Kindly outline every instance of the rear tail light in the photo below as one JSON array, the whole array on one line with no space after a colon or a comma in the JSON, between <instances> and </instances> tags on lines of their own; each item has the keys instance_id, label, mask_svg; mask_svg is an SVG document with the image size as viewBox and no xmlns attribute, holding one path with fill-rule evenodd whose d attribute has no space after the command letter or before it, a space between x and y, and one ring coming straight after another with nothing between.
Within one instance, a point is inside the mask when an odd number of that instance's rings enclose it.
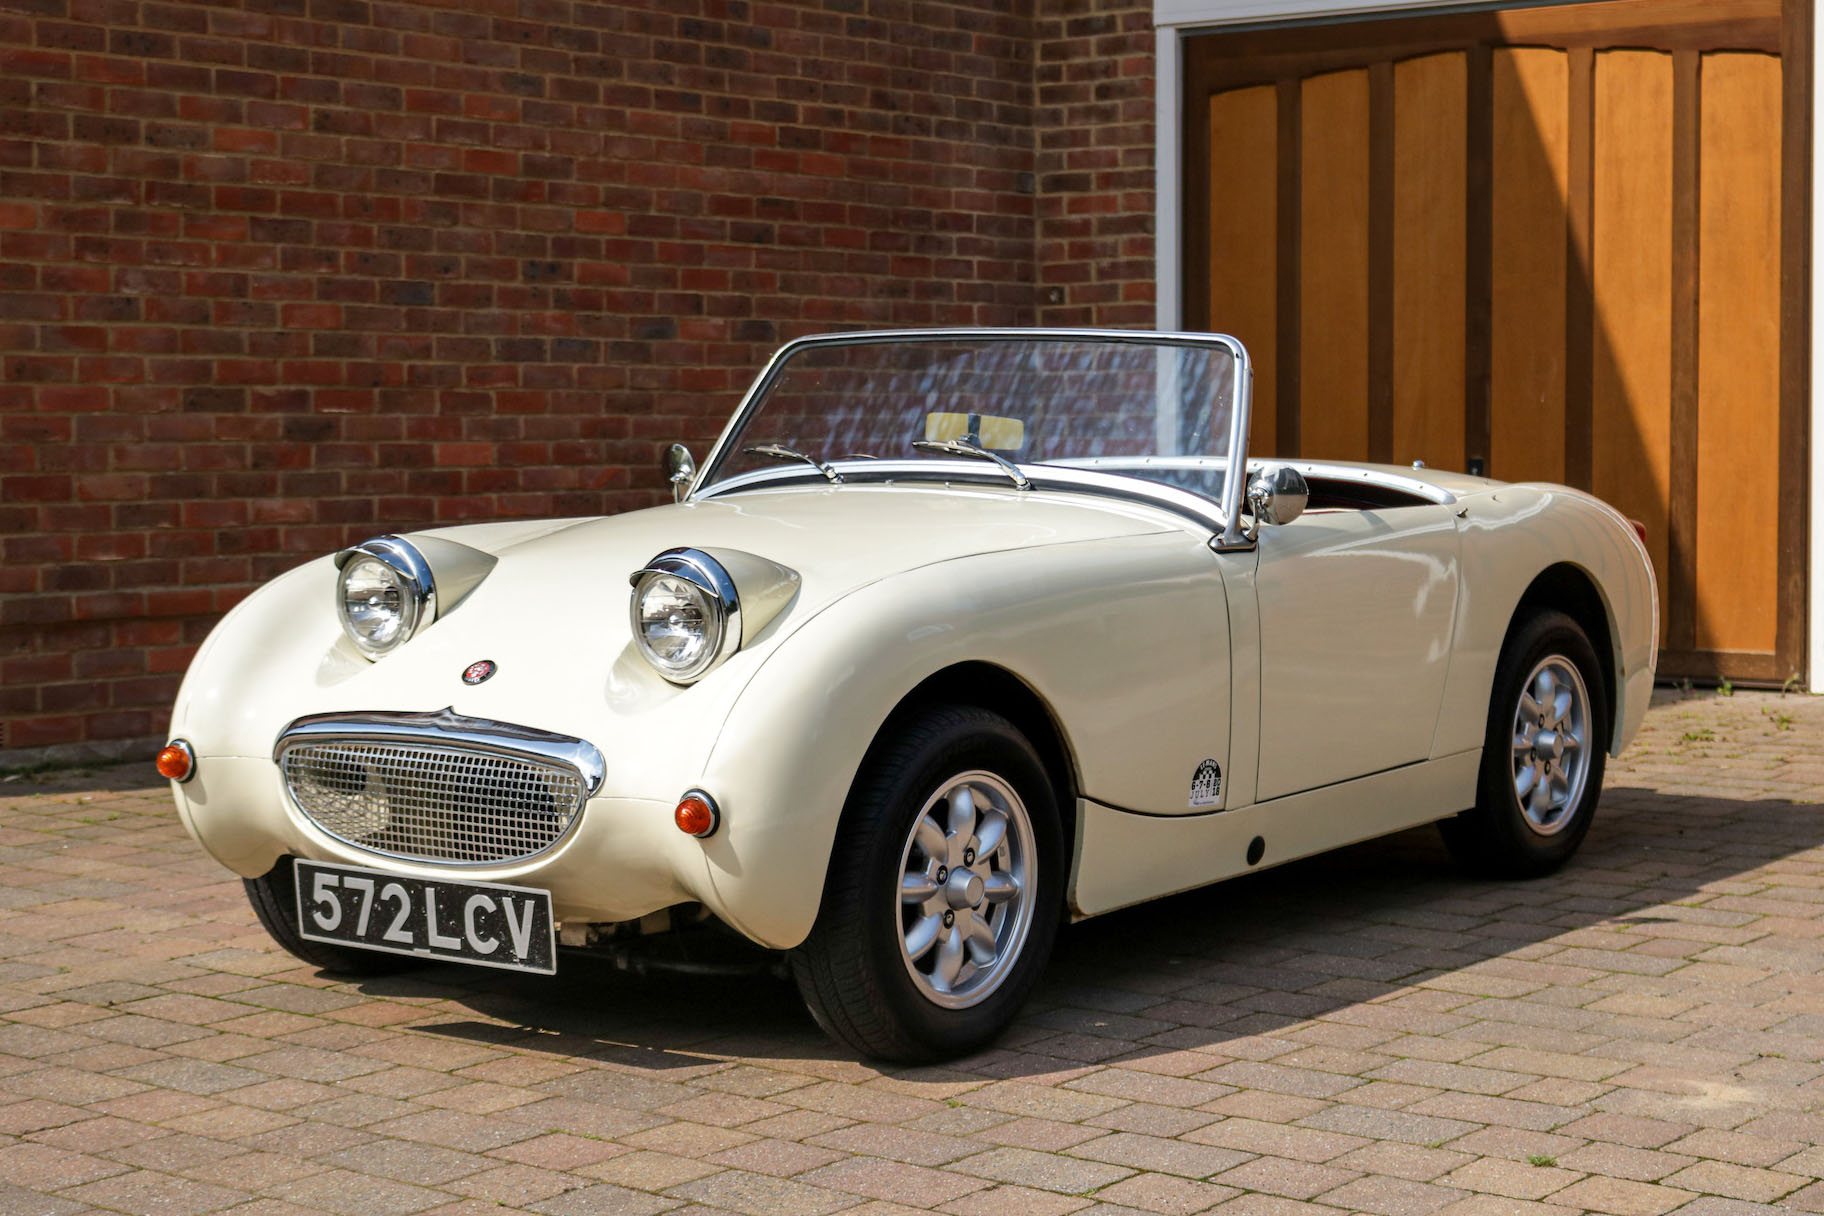
<instances>
[{"instance_id":1,"label":"rear tail light","mask_svg":"<svg viewBox=\"0 0 1824 1216\"><path fill-rule=\"evenodd\" d=\"M1647 527L1644 522L1636 519L1629 518L1628 522L1632 527L1639 538L1643 546L1647 545L1648 537Z\"/></svg>"}]
</instances>

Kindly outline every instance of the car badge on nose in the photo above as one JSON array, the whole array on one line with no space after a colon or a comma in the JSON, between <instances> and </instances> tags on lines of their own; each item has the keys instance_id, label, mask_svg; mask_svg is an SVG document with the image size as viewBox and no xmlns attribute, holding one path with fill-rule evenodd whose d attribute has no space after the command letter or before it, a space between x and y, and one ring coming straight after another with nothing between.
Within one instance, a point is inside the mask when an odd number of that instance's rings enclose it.
<instances>
[{"instance_id":1,"label":"car badge on nose","mask_svg":"<svg viewBox=\"0 0 1824 1216\"><path fill-rule=\"evenodd\" d=\"M491 678L496 672L497 666L494 661L485 659L474 662L464 669L461 677L464 683L470 685L477 685Z\"/></svg>"}]
</instances>

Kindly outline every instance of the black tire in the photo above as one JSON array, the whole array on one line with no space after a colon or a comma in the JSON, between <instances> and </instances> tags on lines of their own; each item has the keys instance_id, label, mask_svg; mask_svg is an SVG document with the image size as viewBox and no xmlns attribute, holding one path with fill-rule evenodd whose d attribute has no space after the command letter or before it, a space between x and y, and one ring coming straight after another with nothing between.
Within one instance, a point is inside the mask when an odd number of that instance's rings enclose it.
<instances>
[{"instance_id":1,"label":"black tire","mask_svg":"<svg viewBox=\"0 0 1824 1216\"><path fill-rule=\"evenodd\" d=\"M305 939L298 933L293 857L283 855L269 872L256 879L243 879L243 885L256 916L267 933L285 950L302 961L328 972L352 975L379 975L400 973L421 967L421 961L411 957L384 952L341 947Z\"/></svg>"},{"instance_id":2,"label":"black tire","mask_svg":"<svg viewBox=\"0 0 1824 1216\"><path fill-rule=\"evenodd\" d=\"M1025 1001L1051 953L1061 915L1064 872L1058 800L1035 749L1010 722L998 715L972 706L929 709L890 726L863 762L840 821L817 919L809 937L790 954L792 973L812 1015L824 1030L866 1056L913 1063L955 1057L986 1045L1007 1027ZM1003 976L987 995L965 1008L944 1008L920 989L902 946L908 916L896 896L907 859L921 856L908 841L929 800L961 774L987 773L1013 790L1027 812L1032 860L1020 899L1032 901L1023 943L1006 958Z\"/></svg>"},{"instance_id":3,"label":"black tire","mask_svg":"<svg viewBox=\"0 0 1824 1216\"><path fill-rule=\"evenodd\" d=\"M1577 851L1591 825L1600 795L1611 728L1607 688L1595 651L1583 629L1571 617L1554 610L1538 610L1510 631L1498 663L1492 692L1475 807L1439 824L1445 842L1455 859L1472 872L1490 877L1523 878L1540 876L1558 869ZM1560 659L1576 671L1585 705L1581 753L1587 766L1577 798L1552 812L1537 812L1549 825L1545 831L1533 826L1516 787L1516 718L1536 668Z\"/></svg>"}]
</instances>

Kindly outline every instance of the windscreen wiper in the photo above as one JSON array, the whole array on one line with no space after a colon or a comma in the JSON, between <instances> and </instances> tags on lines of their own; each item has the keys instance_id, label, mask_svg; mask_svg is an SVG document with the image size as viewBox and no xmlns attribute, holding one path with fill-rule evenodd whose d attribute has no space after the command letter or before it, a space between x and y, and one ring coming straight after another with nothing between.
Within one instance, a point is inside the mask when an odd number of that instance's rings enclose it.
<instances>
[{"instance_id":1,"label":"windscreen wiper","mask_svg":"<svg viewBox=\"0 0 1824 1216\"><path fill-rule=\"evenodd\" d=\"M842 484L843 480L839 473L829 464L809 454L777 444L767 444L744 448L743 453L785 460L797 460L805 462L817 469L833 484Z\"/></svg>"},{"instance_id":2,"label":"windscreen wiper","mask_svg":"<svg viewBox=\"0 0 1824 1216\"><path fill-rule=\"evenodd\" d=\"M959 439L938 441L926 440L914 440L912 446L920 450L965 456L992 461L1011 479L1019 490L1031 490L1032 484L1020 471L1016 465L997 454L974 443Z\"/></svg>"}]
</instances>

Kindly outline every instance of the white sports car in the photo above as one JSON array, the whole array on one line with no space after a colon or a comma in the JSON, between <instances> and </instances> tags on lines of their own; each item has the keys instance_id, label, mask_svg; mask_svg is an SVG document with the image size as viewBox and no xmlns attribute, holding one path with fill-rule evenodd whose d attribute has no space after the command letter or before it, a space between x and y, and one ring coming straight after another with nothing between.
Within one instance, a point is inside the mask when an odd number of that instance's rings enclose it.
<instances>
[{"instance_id":1,"label":"white sports car","mask_svg":"<svg viewBox=\"0 0 1824 1216\"><path fill-rule=\"evenodd\" d=\"M904 1060L975 1049L1008 1024L1044 966L1059 924L1433 820L1474 868L1521 876L1561 865L1590 828L1605 766L1641 723L1653 682L1658 626L1654 582L1635 526L1586 493L1419 469L1248 459L1250 369L1243 346L1224 336L1029 329L845 333L790 342L769 363L700 467L673 446L675 504L608 518L485 524L379 537L288 572L235 608L193 661L160 760L188 829L211 855L242 877L264 927L297 957L332 971L377 971L429 958L550 973L564 944L588 948L644 931L719 925L782 952L817 1022L864 1054Z\"/></svg>"}]
</instances>

